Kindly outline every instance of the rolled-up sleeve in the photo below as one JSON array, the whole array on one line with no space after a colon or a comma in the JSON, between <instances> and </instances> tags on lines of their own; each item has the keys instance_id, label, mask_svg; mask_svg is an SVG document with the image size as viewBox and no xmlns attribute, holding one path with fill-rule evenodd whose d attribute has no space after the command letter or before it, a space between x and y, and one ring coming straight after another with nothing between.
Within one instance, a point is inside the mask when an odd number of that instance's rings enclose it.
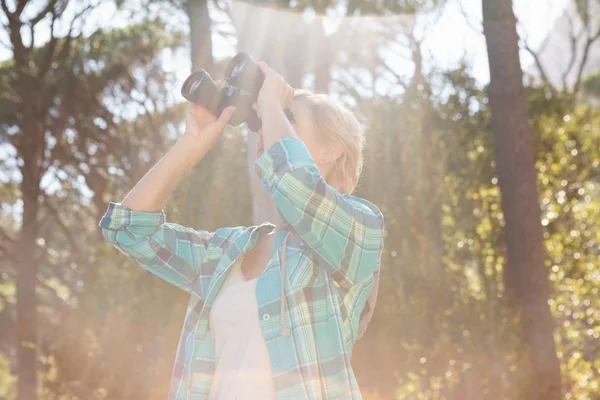
<instances>
[{"instance_id":1,"label":"rolled-up sleeve","mask_svg":"<svg viewBox=\"0 0 600 400\"><path fill-rule=\"evenodd\" d=\"M384 218L379 209L371 203L356 196L342 194L328 184L321 175L309 151L302 141L296 138L286 137L276 142L256 160L255 165L260 169L263 187L269 192L282 216L325 263L332 277L343 286L348 288L368 278L380 265L384 239Z\"/></svg>"},{"instance_id":2,"label":"rolled-up sleeve","mask_svg":"<svg viewBox=\"0 0 600 400\"><path fill-rule=\"evenodd\" d=\"M168 282L190 293L195 282L202 273L202 264L204 256L214 233L196 230L176 224L166 222L165 212L144 212L134 211L118 203L110 203L107 211L99 223L103 237L123 253L149 271Z\"/></svg>"}]
</instances>

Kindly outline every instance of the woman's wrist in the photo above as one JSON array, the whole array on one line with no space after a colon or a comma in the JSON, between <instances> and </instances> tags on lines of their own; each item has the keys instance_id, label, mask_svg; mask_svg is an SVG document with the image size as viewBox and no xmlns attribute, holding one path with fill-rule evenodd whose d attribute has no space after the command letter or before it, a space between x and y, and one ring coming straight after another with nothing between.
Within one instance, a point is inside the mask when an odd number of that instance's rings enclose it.
<instances>
[{"instance_id":1,"label":"woman's wrist","mask_svg":"<svg viewBox=\"0 0 600 400\"><path fill-rule=\"evenodd\" d=\"M186 132L178 140L170 151L174 151L181 155L185 160L193 162L199 162L201 158L209 152L214 145L201 138L197 137Z\"/></svg>"},{"instance_id":2,"label":"woman's wrist","mask_svg":"<svg viewBox=\"0 0 600 400\"><path fill-rule=\"evenodd\" d=\"M264 120L280 112L283 112L284 108L276 99L270 98L265 100L262 100L259 106L259 117Z\"/></svg>"},{"instance_id":3,"label":"woman's wrist","mask_svg":"<svg viewBox=\"0 0 600 400\"><path fill-rule=\"evenodd\" d=\"M145 175L125 198L121 203L135 211L158 211L164 208L170 194L187 173L199 162L209 149L208 147L202 144L202 141L188 135L185 135L180 138L152 169Z\"/></svg>"},{"instance_id":4,"label":"woman's wrist","mask_svg":"<svg viewBox=\"0 0 600 400\"><path fill-rule=\"evenodd\" d=\"M262 115L263 127L263 137L265 149L269 148L279 140L285 137L296 137L294 129L284 112L284 110L280 103L268 108L267 112Z\"/></svg>"}]
</instances>

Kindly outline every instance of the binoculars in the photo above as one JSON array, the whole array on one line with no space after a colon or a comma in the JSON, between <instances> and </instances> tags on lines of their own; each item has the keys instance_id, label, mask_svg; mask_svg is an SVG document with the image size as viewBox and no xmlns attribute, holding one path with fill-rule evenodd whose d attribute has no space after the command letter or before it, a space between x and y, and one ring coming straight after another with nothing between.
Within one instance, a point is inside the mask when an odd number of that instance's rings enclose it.
<instances>
[{"instance_id":1,"label":"binoculars","mask_svg":"<svg viewBox=\"0 0 600 400\"><path fill-rule=\"evenodd\" d=\"M235 106L236 110L228 123L233 126L237 126L245 122L250 130L258 133L262 123L252 105L256 102L265 77L254 59L245 52L239 52L226 65L224 81L227 83L218 88L209 74L204 70L192 73L182 85L181 94L187 100L208 110L218 117L227 106Z\"/></svg>"}]
</instances>

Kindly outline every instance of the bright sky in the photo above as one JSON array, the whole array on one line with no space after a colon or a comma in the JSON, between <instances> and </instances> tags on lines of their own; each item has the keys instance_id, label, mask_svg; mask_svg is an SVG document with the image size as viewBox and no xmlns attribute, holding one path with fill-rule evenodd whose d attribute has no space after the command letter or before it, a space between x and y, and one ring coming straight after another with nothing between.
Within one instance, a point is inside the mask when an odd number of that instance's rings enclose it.
<instances>
[{"instance_id":1,"label":"bright sky","mask_svg":"<svg viewBox=\"0 0 600 400\"><path fill-rule=\"evenodd\" d=\"M451 65L457 62L465 53L472 63L473 72L478 80L482 82L489 82L489 72L485 40L483 36L481 0L450 0L433 31L429 32L427 44L433 53L438 65ZM535 49L539 46L553 26L555 21L562 13L569 0L513 0L515 13L519 22L519 33L522 39L528 38L527 42ZM525 52L521 52L521 59L524 70L532 63L531 57Z\"/></svg>"},{"instance_id":2,"label":"bright sky","mask_svg":"<svg viewBox=\"0 0 600 400\"><path fill-rule=\"evenodd\" d=\"M447 0L448 2L443 10L427 33L426 50L430 52L436 66L444 68L451 67L464 57L471 62L474 75L482 83L488 82L489 76L484 38L481 32L481 0ZM541 43L569 0L513 0L515 11L520 22L520 34L524 37L528 37L530 45L535 49ZM116 16L114 7L103 5L103 9L85 20L85 25L89 33L96 26L122 26L131 21ZM181 50L178 54L166 58L164 67L176 73L178 81L183 82L190 70L189 53ZM234 55L236 44L213 35L214 50L224 55ZM0 158L13 161L15 156L12 148L0 144ZM173 26L185 26L186 22L184 14L174 12L170 21ZM0 44L0 60L5 60L11 57L11 51ZM47 33L41 32L36 37L36 43L42 43L49 37ZM524 70L531 62L530 57L525 53L521 53ZM8 43L8 32L0 31L0 43ZM0 173L0 182L20 178ZM399 63L394 65L400 74L407 65ZM77 5L77 1L70 4Z\"/></svg>"},{"instance_id":3,"label":"bright sky","mask_svg":"<svg viewBox=\"0 0 600 400\"><path fill-rule=\"evenodd\" d=\"M474 73L480 82L486 82L489 78L485 48L485 42L481 30L481 0L449 0L442 13L436 20L433 29L428 30L426 45L431 52L438 66L450 66L458 61L465 55L471 60ZM537 47L546 36L548 31L552 27L554 22L560 15L569 0L513 0L515 11L520 23L520 34L524 37L528 37L533 48ZM108 14L115 11L109 6L101 13L103 17L96 20L105 26L109 20L111 24L123 25L124 19L106 18ZM233 53L234 49L231 42L226 42L215 37L215 53L220 50L226 54ZM178 74L183 81L189 72L189 64L183 65L179 62L167 64L167 68L171 67L178 70ZM0 46L0 60L9 58L11 54L10 50ZM522 53L522 61L525 68L531 61L527 53ZM184 22L181 16L173 15L176 20L173 25ZM6 32L0 32L0 39L6 43ZM88 20L86 25L90 27L94 25L92 20ZM43 37L39 37L38 43L43 42Z\"/></svg>"}]
</instances>

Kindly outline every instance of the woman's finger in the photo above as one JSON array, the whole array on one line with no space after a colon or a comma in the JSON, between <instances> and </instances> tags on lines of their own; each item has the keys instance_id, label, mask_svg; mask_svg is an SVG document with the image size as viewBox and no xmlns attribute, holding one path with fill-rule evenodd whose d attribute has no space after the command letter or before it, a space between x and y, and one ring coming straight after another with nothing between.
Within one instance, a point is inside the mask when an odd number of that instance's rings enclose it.
<instances>
[{"instance_id":1,"label":"woman's finger","mask_svg":"<svg viewBox=\"0 0 600 400\"><path fill-rule=\"evenodd\" d=\"M292 104L294 96L294 90L289 85L288 88L286 101L286 103L289 107Z\"/></svg>"},{"instance_id":2,"label":"woman's finger","mask_svg":"<svg viewBox=\"0 0 600 400\"><path fill-rule=\"evenodd\" d=\"M257 64L262 72L266 75L269 75L273 73L274 71L263 61L261 61L257 63Z\"/></svg>"},{"instance_id":3,"label":"woman's finger","mask_svg":"<svg viewBox=\"0 0 600 400\"><path fill-rule=\"evenodd\" d=\"M188 113L194 114L198 113L201 107L194 103L189 102L188 105Z\"/></svg>"},{"instance_id":4,"label":"woman's finger","mask_svg":"<svg viewBox=\"0 0 600 400\"><path fill-rule=\"evenodd\" d=\"M220 131L223 131L232 117L235 111L236 111L236 107L234 106L229 106L223 110L221 114L215 123L216 128Z\"/></svg>"}]
</instances>

